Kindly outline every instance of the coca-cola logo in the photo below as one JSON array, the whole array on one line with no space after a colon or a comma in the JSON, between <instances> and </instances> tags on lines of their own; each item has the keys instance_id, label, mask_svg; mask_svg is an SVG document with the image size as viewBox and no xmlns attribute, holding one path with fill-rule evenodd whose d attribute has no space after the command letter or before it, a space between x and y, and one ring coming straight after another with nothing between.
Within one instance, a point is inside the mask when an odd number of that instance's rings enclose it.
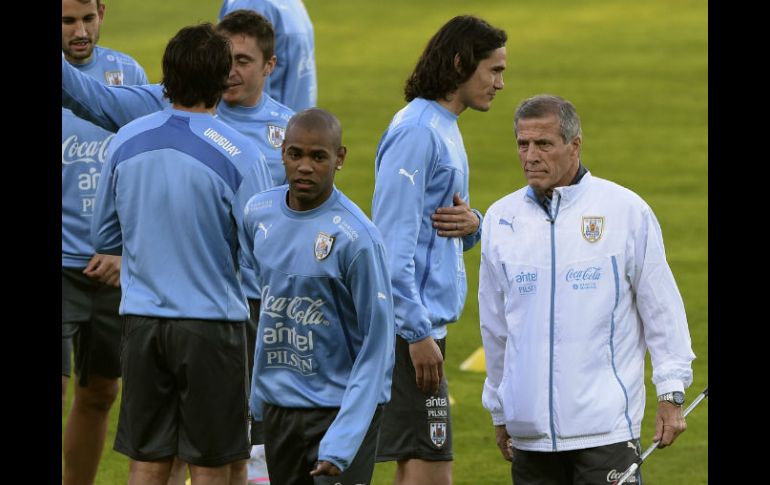
<instances>
[{"instance_id":1,"label":"coca-cola logo","mask_svg":"<svg viewBox=\"0 0 770 485\"><path fill-rule=\"evenodd\" d=\"M330 326L329 321L325 318L321 307L325 304L324 300L319 298L315 299L303 296L284 297L280 296L274 296L270 294L270 287L267 285L262 288L262 307L261 312L277 319L287 319L293 321L299 325L320 325Z\"/></svg>"},{"instance_id":2,"label":"coca-cola logo","mask_svg":"<svg viewBox=\"0 0 770 485\"><path fill-rule=\"evenodd\" d=\"M601 271L599 267L589 267L584 269L568 269L566 276L566 281L569 282L599 280L601 277Z\"/></svg>"},{"instance_id":3,"label":"coca-cola logo","mask_svg":"<svg viewBox=\"0 0 770 485\"><path fill-rule=\"evenodd\" d=\"M621 478L624 472L618 471L612 468L608 473L606 480L607 482L614 483ZM625 483L636 483L636 475L632 475L626 479Z\"/></svg>"},{"instance_id":4,"label":"coca-cola logo","mask_svg":"<svg viewBox=\"0 0 770 485\"><path fill-rule=\"evenodd\" d=\"M115 135L114 133L101 140L80 140L77 135L71 135L62 142L62 165L68 165L78 163L105 163L107 148Z\"/></svg>"}]
</instances>

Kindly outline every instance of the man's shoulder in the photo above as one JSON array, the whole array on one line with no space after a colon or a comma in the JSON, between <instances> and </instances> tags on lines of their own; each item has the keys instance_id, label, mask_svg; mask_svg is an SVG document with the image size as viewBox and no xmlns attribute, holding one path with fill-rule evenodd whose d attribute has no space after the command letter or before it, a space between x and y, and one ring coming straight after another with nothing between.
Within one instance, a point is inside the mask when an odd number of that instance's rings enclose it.
<instances>
[{"instance_id":1,"label":"man's shoulder","mask_svg":"<svg viewBox=\"0 0 770 485\"><path fill-rule=\"evenodd\" d=\"M525 186L517 190L502 197L491 204L487 210L487 215L496 214L507 211L511 209L515 209L525 202L524 201L527 195L528 186Z\"/></svg>"},{"instance_id":2,"label":"man's shoulder","mask_svg":"<svg viewBox=\"0 0 770 485\"><path fill-rule=\"evenodd\" d=\"M282 196L288 188L285 186L277 186L258 193L252 196L247 202L245 206L244 213L245 217L250 217L251 214L271 212L279 209L279 206L282 201Z\"/></svg>"},{"instance_id":3,"label":"man's shoulder","mask_svg":"<svg viewBox=\"0 0 770 485\"><path fill-rule=\"evenodd\" d=\"M394 115L388 129L388 135L393 136L397 135L404 136L415 136L419 137L428 136L438 136L438 114L432 112L430 104L424 100L419 98L412 101L405 106Z\"/></svg>"},{"instance_id":4,"label":"man's shoulder","mask_svg":"<svg viewBox=\"0 0 770 485\"><path fill-rule=\"evenodd\" d=\"M127 54L113 49L101 46L96 46L94 51L101 64L106 64L111 63L125 68L142 70L141 66L134 58Z\"/></svg>"},{"instance_id":5,"label":"man's shoulder","mask_svg":"<svg viewBox=\"0 0 770 485\"><path fill-rule=\"evenodd\" d=\"M633 205L647 205L640 195L639 195L631 189L612 181L592 175L591 182L590 192L595 194L601 200L603 200L610 204L620 204L625 203Z\"/></svg>"},{"instance_id":6,"label":"man's shoulder","mask_svg":"<svg viewBox=\"0 0 770 485\"><path fill-rule=\"evenodd\" d=\"M289 120L295 113L295 111L271 97L267 92L263 92L263 96L265 97L265 103L260 111L260 115L265 118L267 122L279 124L283 127L285 127Z\"/></svg>"},{"instance_id":7,"label":"man's shoulder","mask_svg":"<svg viewBox=\"0 0 770 485\"><path fill-rule=\"evenodd\" d=\"M364 245L379 244L383 244L383 239L379 230L365 213L351 200L342 191L337 202L338 208L337 216L333 216L333 221L348 238L353 242Z\"/></svg>"}]
</instances>

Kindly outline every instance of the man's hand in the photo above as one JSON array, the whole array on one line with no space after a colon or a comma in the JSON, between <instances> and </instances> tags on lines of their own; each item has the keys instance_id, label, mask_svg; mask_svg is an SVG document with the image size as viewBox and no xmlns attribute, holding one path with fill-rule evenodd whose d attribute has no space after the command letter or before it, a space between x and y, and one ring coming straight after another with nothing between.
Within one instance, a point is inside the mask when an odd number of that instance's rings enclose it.
<instances>
[{"instance_id":1,"label":"man's hand","mask_svg":"<svg viewBox=\"0 0 770 485\"><path fill-rule=\"evenodd\" d=\"M438 235L445 237L464 237L475 233L478 229L480 222L479 218L464 201L460 197L456 192L453 197L453 206L449 207L439 207L431 217L433 221L433 227L438 229Z\"/></svg>"},{"instance_id":2,"label":"man's hand","mask_svg":"<svg viewBox=\"0 0 770 485\"><path fill-rule=\"evenodd\" d=\"M121 256L101 254L96 253L91 259L82 273L89 277L95 279L104 284L116 287L120 287L120 274Z\"/></svg>"},{"instance_id":3,"label":"man's hand","mask_svg":"<svg viewBox=\"0 0 770 485\"><path fill-rule=\"evenodd\" d=\"M504 459L508 461L512 461L513 455L513 449L511 441L506 429L504 425L495 425L495 436L497 445L501 452Z\"/></svg>"},{"instance_id":4,"label":"man's hand","mask_svg":"<svg viewBox=\"0 0 770 485\"><path fill-rule=\"evenodd\" d=\"M337 476L341 474L341 472L338 467L331 463L327 461L317 461L315 467L310 473L311 476L319 476L324 475L333 476Z\"/></svg>"},{"instance_id":5,"label":"man's hand","mask_svg":"<svg viewBox=\"0 0 770 485\"><path fill-rule=\"evenodd\" d=\"M409 345L409 352L415 371L417 387L422 391L434 394L438 392L440 382L443 375L443 357L439 348L432 337L428 336L427 338Z\"/></svg>"},{"instance_id":6,"label":"man's hand","mask_svg":"<svg viewBox=\"0 0 770 485\"><path fill-rule=\"evenodd\" d=\"M678 436L686 430L687 425L683 414L683 410L681 406L677 406L667 401L660 401L658 407L655 423L655 434L652 441L660 441L658 448L664 448L673 443Z\"/></svg>"}]
</instances>

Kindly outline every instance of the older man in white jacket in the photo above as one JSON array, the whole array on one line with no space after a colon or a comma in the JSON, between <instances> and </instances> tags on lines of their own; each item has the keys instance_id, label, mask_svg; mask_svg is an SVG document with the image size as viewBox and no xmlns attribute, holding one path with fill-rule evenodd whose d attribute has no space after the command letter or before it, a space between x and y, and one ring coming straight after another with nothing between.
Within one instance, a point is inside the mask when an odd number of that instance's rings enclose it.
<instances>
[{"instance_id":1,"label":"older man in white jacket","mask_svg":"<svg viewBox=\"0 0 770 485\"><path fill-rule=\"evenodd\" d=\"M519 155L529 185L500 199L490 207L483 221L479 297L481 327L487 370L482 402L492 415L498 445L506 459L512 460L512 477L517 485L591 483L605 483L613 472L619 474L638 458L640 430L645 405L644 356L649 347L658 399L655 440L661 439L661 448L670 444L687 427L682 413L683 391L692 383L692 351L683 302L666 260L660 227L650 207L639 196L620 185L592 176L579 161L582 135L579 118L571 102L557 96L539 95L523 101L516 110L515 125Z\"/></svg>"}]
</instances>

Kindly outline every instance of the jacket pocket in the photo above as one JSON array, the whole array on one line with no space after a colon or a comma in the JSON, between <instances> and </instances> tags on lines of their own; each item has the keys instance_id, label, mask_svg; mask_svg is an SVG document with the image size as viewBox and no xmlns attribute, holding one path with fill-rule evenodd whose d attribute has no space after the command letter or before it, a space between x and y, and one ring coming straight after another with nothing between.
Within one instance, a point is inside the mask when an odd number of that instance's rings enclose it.
<instances>
[{"instance_id":1,"label":"jacket pocket","mask_svg":"<svg viewBox=\"0 0 770 485\"><path fill-rule=\"evenodd\" d=\"M568 438L608 433L617 428L618 420L622 419L625 402L613 369L613 356L614 314L617 304L619 275L610 255L562 266L557 271L557 286L554 331L553 401L554 405L554 426L557 437Z\"/></svg>"}]
</instances>

